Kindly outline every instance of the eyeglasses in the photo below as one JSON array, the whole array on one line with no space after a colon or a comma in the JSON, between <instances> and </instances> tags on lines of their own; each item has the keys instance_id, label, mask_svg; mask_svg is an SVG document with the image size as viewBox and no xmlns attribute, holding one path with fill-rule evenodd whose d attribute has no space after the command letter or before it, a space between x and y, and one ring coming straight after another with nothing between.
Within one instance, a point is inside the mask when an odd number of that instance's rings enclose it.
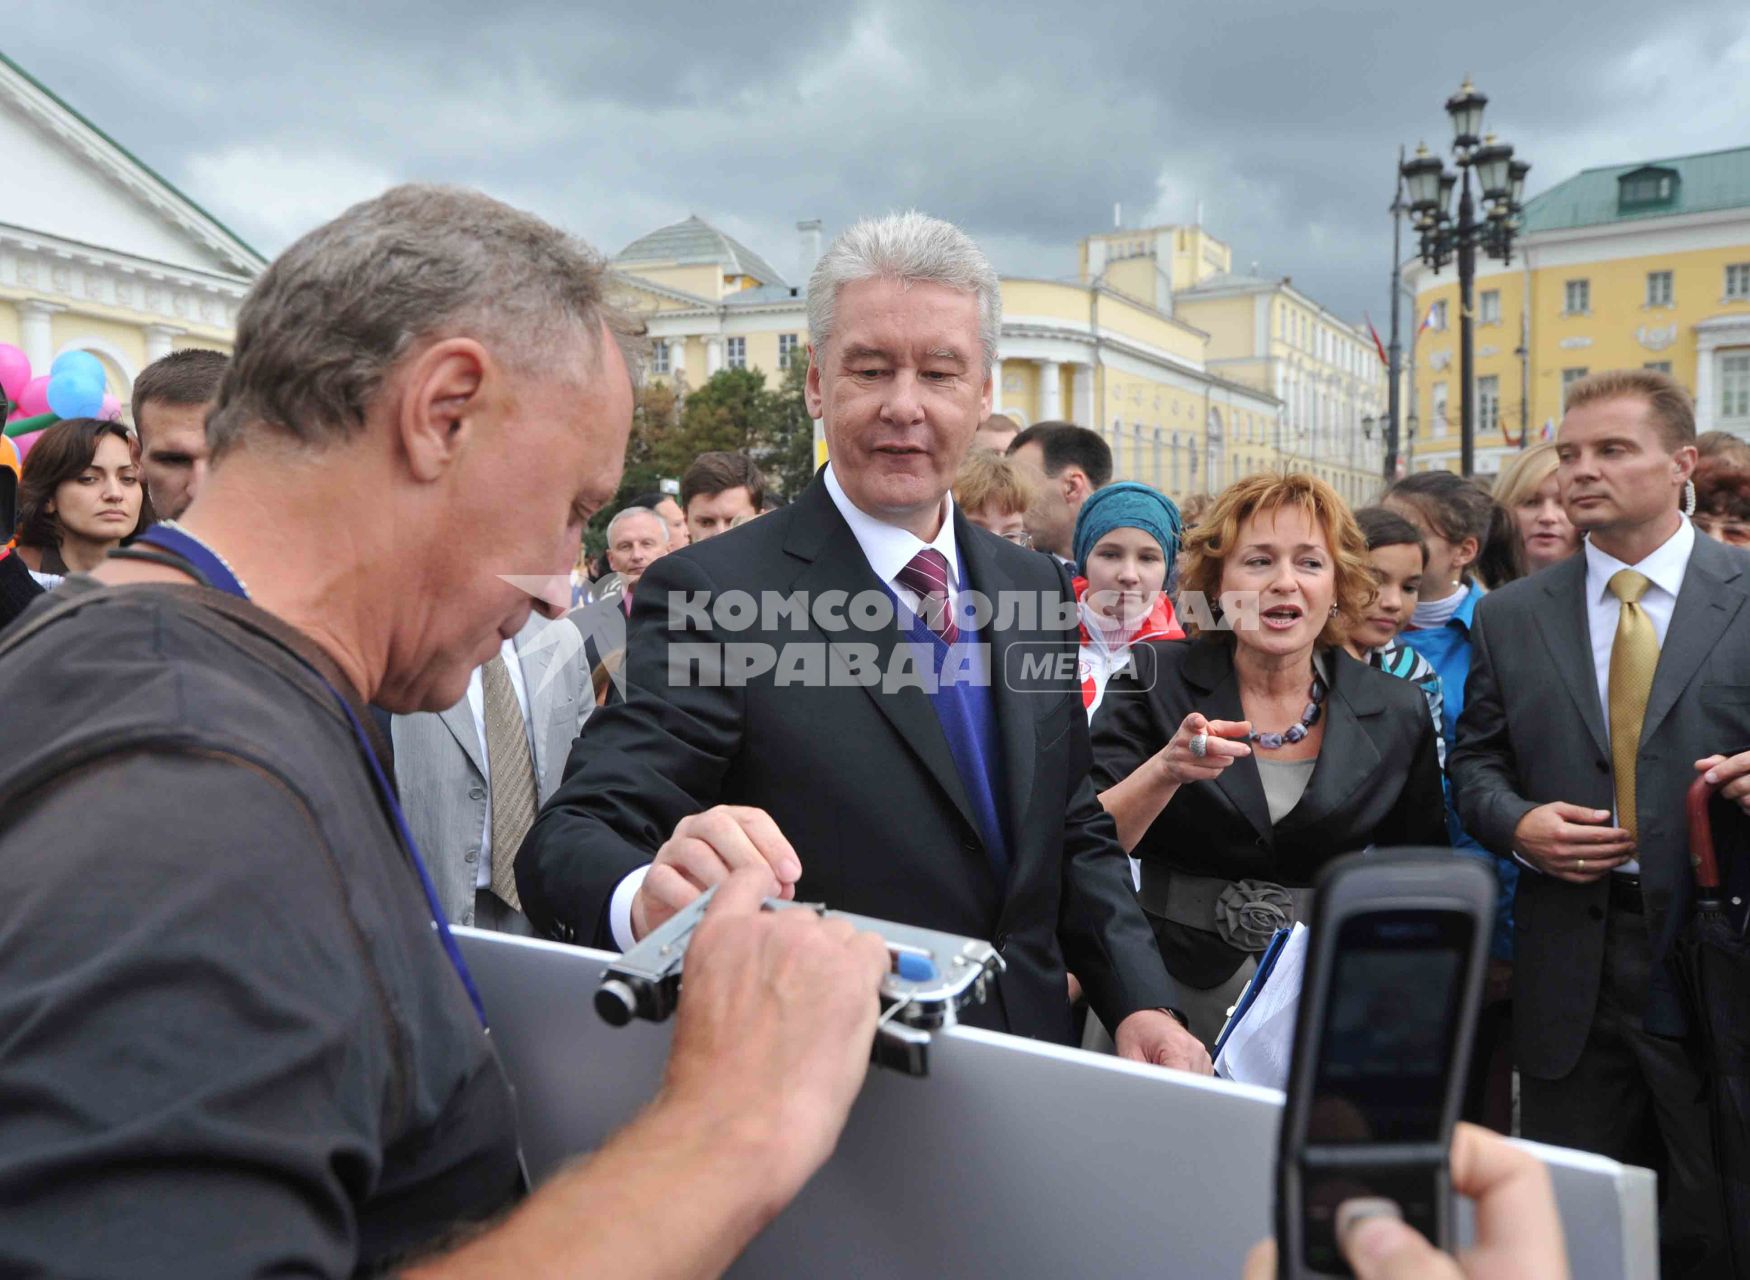
<instances>
[{"instance_id":1,"label":"eyeglasses","mask_svg":"<svg viewBox=\"0 0 1750 1280\"><path fill-rule=\"evenodd\" d=\"M1020 547L1030 547L1034 544L1030 533L1023 530L998 535L1006 540Z\"/></svg>"}]
</instances>

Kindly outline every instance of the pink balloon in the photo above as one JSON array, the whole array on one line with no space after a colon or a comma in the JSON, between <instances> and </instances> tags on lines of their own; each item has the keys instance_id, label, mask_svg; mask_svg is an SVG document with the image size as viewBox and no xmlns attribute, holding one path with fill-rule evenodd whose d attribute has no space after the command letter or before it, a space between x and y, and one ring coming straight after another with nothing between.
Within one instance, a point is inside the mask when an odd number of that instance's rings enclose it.
<instances>
[{"instance_id":1,"label":"pink balloon","mask_svg":"<svg viewBox=\"0 0 1750 1280\"><path fill-rule=\"evenodd\" d=\"M32 378L30 361L25 353L15 345L0 343L0 389L4 389L7 399L17 400Z\"/></svg>"},{"instance_id":2,"label":"pink balloon","mask_svg":"<svg viewBox=\"0 0 1750 1280\"><path fill-rule=\"evenodd\" d=\"M121 404L119 400L113 393L105 392L103 395L101 408L98 416L101 421L121 421Z\"/></svg>"},{"instance_id":3,"label":"pink balloon","mask_svg":"<svg viewBox=\"0 0 1750 1280\"><path fill-rule=\"evenodd\" d=\"M50 378L46 375L31 378L17 398L19 411L25 417L32 417L50 411L47 396L47 389Z\"/></svg>"},{"instance_id":4,"label":"pink balloon","mask_svg":"<svg viewBox=\"0 0 1750 1280\"><path fill-rule=\"evenodd\" d=\"M26 458L31 448L43 433L41 430L13 438L12 441L18 452L21 464Z\"/></svg>"}]
</instances>

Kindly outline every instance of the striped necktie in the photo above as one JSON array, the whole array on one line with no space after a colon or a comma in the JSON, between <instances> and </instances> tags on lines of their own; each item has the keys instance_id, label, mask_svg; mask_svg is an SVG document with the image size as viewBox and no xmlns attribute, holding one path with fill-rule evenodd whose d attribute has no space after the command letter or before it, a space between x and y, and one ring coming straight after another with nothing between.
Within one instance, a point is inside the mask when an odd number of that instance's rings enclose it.
<instances>
[{"instance_id":1,"label":"striped necktie","mask_svg":"<svg viewBox=\"0 0 1750 1280\"><path fill-rule=\"evenodd\" d=\"M918 615L928 629L946 644L954 645L958 638L958 629L952 615L948 568L945 555L931 548L924 548L896 575L896 582L920 596Z\"/></svg>"},{"instance_id":2,"label":"striped necktie","mask_svg":"<svg viewBox=\"0 0 1750 1280\"><path fill-rule=\"evenodd\" d=\"M502 652L482 667L482 679L487 759L490 778L491 815L490 890L514 909L521 910L514 872L516 853L532 825L537 809L537 790L524 719Z\"/></svg>"}]
</instances>

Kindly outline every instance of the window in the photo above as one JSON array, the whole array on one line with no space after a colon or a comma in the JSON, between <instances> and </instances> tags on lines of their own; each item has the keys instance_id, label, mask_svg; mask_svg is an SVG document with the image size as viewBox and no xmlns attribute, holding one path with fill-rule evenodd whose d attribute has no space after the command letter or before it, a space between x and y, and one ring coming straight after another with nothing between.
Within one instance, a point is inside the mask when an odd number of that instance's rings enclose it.
<instances>
[{"instance_id":1,"label":"window","mask_svg":"<svg viewBox=\"0 0 1750 1280\"><path fill-rule=\"evenodd\" d=\"M1672 271L1648 272L1646 283L1646 306L1651 307L1668 307L1673 305L1673 278Z\"/></svg>"},{"instance_id":2,"label":"window","mask_svg":"<svg viewBox=\"0 0 1750 1280\"><path fill-rule=\"evenodd\" d=\"M1678 174L1672 169L1647 167L1622 175L1619 179L1619 207L1622 211L1669 206L1675 202L1678 185Z\"/></svg>"},{"instance_id":3,"label":"window","mask_svg":"<svg viewBox=\"0 0 1750 1280\"><path fill-rule=\"evenodd\" d=\"M1432 386L1431 405L1432 429L1434 435L1444 435L1447 426L1448 412L1448 385L1444 382L1438 382Z\"/></svg>"},{"instance_id":4,"label":"window","mask_svg":"<svg viewBox=\"0 0 1750 1280\"><path fill-rule=\"evenodd\" d=\"M1750 263L1728 264L1725 269L1725 298L1730 299L1750 299Z\"/></svg>"},{"instance_id":5,"label":"window","mask_svg":"<svg viewBox=\"0 0 1750 1280\"><path fill-rule=\"evenodd\" d=\"M1721 355L1720 360L1720 378L1721 392L1720 415L1723 420L1750 419L1750 353L1741 351Z\"/></svg>"},{"instance_id":6,"label":"window","mask_svg":"<svg viewBox=\"0 0 1750 1280\"><path fill-rule=\"evenodd\" d=\"M1479 305L1479 319L1482 324L1500 324L1500 294L1498 290L1485 290L1480 294Z\"/></svg>"},{"instance_id":7,"label":"window","mask_svg":"<svg viewBox=\"0 0 1750 1280\"><path fill-rule=\"evenodd\" d=\"M1431 304L1426 323L1426 327L1438 331L1444 331L1447 327L1447 302L1444 300Z\"/></svg>"},{"instance_id":8,"label":"window","mask_svg":"<svg viewBox=\"0 0 1750 1280\"><path fill-rule=\"evenodd\" d=\"M1589 370L1584 367L1562 369L1562 386L1564 405L1569 387L1575 382L1587 376Z\"/></svg>"},{"instance_id":9,"label":"window","mask_svg":"<svg viewBox=\"0 0 1750 1280\"><path fill-rule=\"evenodd\" d=\"M1645 362L1643 368L1650 371L1671 375L1673 367L1672 362L1666 361Z\"/></svg>"},{"instance_id":10,"label":"window","mask_svg":"<svg viewBox=\"0 0 1750 1280\"><path fill-rule=\"evenodd\" d=\"M726 341L726 367L734 369L745 369L747 364L746 355L746 339L742 337L728 337Z\"/></svg>"},{"instance_id":11,"label":"window","mask_svg":"<svg viewBox=\"0 0 1750 1280\"><path fill-rule=\"evenodd\" d=\"M1492 432L1500 427L1499 376L1491 375L1477 379L1477 431L1482 432Z\"/></svg>"},{"instance_id":12,"label":"window","mask_svg":"<svg viewBox=\"0 0 1750 1280\"><path fill-rule=\"evenodd\" d=\"M670 347L668 341L658 340L652 344L652 371L658 374L668 374L672 372Z\"/></svg>"},{"instance_id":13,"label":"window","mask_svg":"<svg viewBox=\"0 0 1750 1280\"><path fill-rule=\"evenodd\" d=\"M1590 302L1589 279L1567 280L1565 287L1565 315L1581 315L1588 314L1590 310Z\"/></svg>"},{"instance_id":14,"label":"window","mask_svg":"<svg viewBox=\"0 0 1750 1280\"><path fill-rule=\"evenodd\" d=\"M797 352L800 346L799 335L792 333L786 333L778 335L778 369L787 369L793 354Z\"/></svg>"}]
</instances>

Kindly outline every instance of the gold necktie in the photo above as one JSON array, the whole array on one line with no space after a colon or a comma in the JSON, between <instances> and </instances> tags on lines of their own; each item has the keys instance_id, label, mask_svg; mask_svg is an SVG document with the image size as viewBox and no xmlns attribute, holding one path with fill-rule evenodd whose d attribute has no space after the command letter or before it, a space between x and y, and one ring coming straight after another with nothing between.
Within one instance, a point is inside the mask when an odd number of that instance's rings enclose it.
<instances>
[{"instance_id":1,"label":"gold necktie","mask_svg":"<svg viewBox=\"0 0 1750 1280\"><path fill-rule=\"evenodd\" d=\"M521 910L514 872L516 853L535 819L537 793L524 719L502 653L482 667L482 682L491 803L490 890L514 909Z\"/></svg>"},{"instance_id":2,"label":"gold necktie","mask_svg":"<svg viewBox=\"0 0 1750 1280\"><path fill-rule=\"evenodd\" d=\"M1608 686L1609 714L1615 798L1619 825L1634 837L1638 835L1636 812L1636 762L1648 696L1659 657L1659 644L1652 623L1638 602L1651 584L1647 576L1628 568L1613 574L1607 589L1621 601L1619 619L1611 651Z\"/></svg>"}]
</instances>

